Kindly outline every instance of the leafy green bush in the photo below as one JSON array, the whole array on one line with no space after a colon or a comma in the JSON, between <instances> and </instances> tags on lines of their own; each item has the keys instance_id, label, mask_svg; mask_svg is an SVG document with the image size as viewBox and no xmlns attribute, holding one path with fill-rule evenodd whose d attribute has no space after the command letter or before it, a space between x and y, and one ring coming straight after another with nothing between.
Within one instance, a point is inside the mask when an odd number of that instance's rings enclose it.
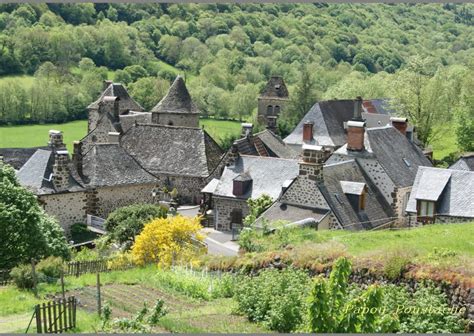
<instances>
[{"instance_id":1,"label":"leafy green bush","mask_svg":"<svg viewBox=\"0 0 474 336\"><path fill-rule=\"evenodd\" d=\"M259 238L260 233L255 230L255 229L247 227L243 228L239 235L239 239L238 242L239 246L243 251L248 252L259 252L263 250L263 248L257 241L258 236Z\"/></svg>"},{"instance_id":2,"label":"leafy green bush","mask_svg":"<svg viewBox=\"0 0 474 336\"><path fill-rule=\"evenodd\" d=\"M120 244L123 244L125 249L129 249L133 244L135 237L142 231L145 224L155 218L165 218L167 215L167 211L164 207L148 204L136 204L117 209L109 215L105 223L105 227L109 234L110 239Z\"/></svg>"},{"instance_id":3,"label":"leafy green bush","mask_svg":"<svg viewBox=\"0 0 474 336\"><path fill-rule=\"evenodd\" d=\"M329 280L319 277L314 280L311 292L308 298L308 312L304 329L309 332L325 333L388 332L396 328L397 320L388 316L379 317L383 307L383 290L377 286L370 286L365 290L353 295L349 291L349 286L348 282L351 271L351 262L346 258L342 257L337 260L330 274Z\"/></svg>"},{"instance_id":4,"label":"leafy green bush","mask_svg":"<svg viewBox=\"0 0 474 336\"><path fill-rule=\"evenodd\" d=\"M245 277L239 282L235 291L235 298L238 304L238 310L243 313L252 321L263 322L268 328L282 332L289 332L295 330L302 320L302 314L304 303L304 298L307 292L310 279L306 273L300 270L290 268L281 271L274 269L269 269L263 270L257 277Z\"/></svg>"},{"instance_id":5,"label":"leafy green bush","mask_svg":"<svg viewBox=\"0 0 474 336\"><path fill-rule=\"evenodd\" d=\"M23 289L32 289L34 286L34 282L32 270L32 266L28 264L20 265L12 269L10 275L13 281L18 288ZM37 279L38 283L43 277L42 273L36 272Z\"/></svg>"},{"instance_id":6,"label":"leafy green bush","mask_svg":"<svg viewBox=\"0 0 474 336\"><path fill-rule=\"evenodd\" d=\"M59 257L49 257L42 260L38 263L36 268L38 272L43 274L46 278L47 282L54 282L61 277L61 273L63 272L64 268L64 264L63 260Z\"/></svg>"},{"instance_id":7,"label":"leafy green bush","mask_svg":"<svg viewBox=\"0 0 474 336\"><path fill-rule=\"evenodd\" d=\"M99 253L96 249L83 248L79 251L75 252L73 252L73 260L76 261L91 261L96 260L101 258L100 254Z\"/></svg>"},{"instance_id":8,"label":"leafy green bush","mask_svg":"<svg viewBox=\"0 0 474 336\"><path fill-rule=\"evenodd\" d=\"M446 296L441 290L430 283L419 285L416 291L412 294L403 286L388 285L384 287L383 305L386 309L386 314L395 314L399 321L399 328L393 330L390 332L411 333L458 333L463 332L465 324L461 314L453 310L448 304Z\"/></svg>"}]
</instances>

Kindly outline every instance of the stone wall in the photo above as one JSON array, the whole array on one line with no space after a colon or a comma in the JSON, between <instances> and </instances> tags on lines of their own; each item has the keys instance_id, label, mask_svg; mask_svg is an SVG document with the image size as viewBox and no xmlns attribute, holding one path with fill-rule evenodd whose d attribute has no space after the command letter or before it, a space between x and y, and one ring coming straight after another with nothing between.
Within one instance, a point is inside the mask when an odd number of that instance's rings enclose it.
<instances>
[{"instance_id":1,"label":"stone wall","mask_svg":"<svg viewBox=\"0 0 474 336\"><path fill-rule=\"evenodd\" d=\"M445 216L437 215L435 219L435 223L443 223L447 224L452 223L463 223L470 222L474 221L474 218L465 217L453 216ZM417 221L417 214L415 213L407 213L407 218L406 220L408 225L412 227L416 226L420 226L424 225L422 223Z\"/></svg>"},{"instance_id":2,"label":"stone wall","mask_svg":"<svg viewBox=\"0 0 474 336\"><path fill-rule=\"evenodd\" d=\"M214 202L215 224L215 229L220 230L226 231L232 229L231 220L231 214L234 209L238 209L242 210L242 218L245 218L249 213L249 208L245 200L224 198L217 197L213 197Z\"/></svg>"},{"instance_id":3,"label":"stone wall","mask_svg":"<svg viewBox=\"0 0 474 336\"><path fill-rule=\"evenodd\" d=\"M155 184L144 184L140 185L130 185L124 186L104 187L96 189L95 200L96 204L91 203L89 206L94 205L96 206L94 215L105 218L117 208L138 203L147 203L149 204L158 203L158 199L154 200L152 194Z\"/></svg>"},{"instance_id":4,"label":"stone wall","mask_svg":"<svg viewBox=\"0 0 474 336\"><path fill-rule=\"evenodd\" d=\"M86 219L86 192L75 192L73 193L62 193L47 195L40 195L38 198L46 213L55 217L66 232L69 232L70 226L75 223L84 223Z\"/></svg>"},{"instance_id":5,"label":"stone wall","mask_svg":"<svg viewBox=\"0 0 474 336\"><path fill-rule=\"evenodd\" d=\"M165 125L177 126L184 127L188 127L199 128L199 114L195 113L165 113L159 112L161 113L153 113L152 118L152 122L156 124Z\"/></svg>"},{"instance_id":6,"label":"stone wall","mask_svg":"<svg viewBox=\"0 0 474 336\"><path fill-rule=\"evenodd\" d=\"M395 213L399 220L394 224L399 227L407 226L406 219L406 211L405 211L408 201L412 186L404 188L395 188L392 193L393 201L391 205Z\"/></svg>"}]
</instances>

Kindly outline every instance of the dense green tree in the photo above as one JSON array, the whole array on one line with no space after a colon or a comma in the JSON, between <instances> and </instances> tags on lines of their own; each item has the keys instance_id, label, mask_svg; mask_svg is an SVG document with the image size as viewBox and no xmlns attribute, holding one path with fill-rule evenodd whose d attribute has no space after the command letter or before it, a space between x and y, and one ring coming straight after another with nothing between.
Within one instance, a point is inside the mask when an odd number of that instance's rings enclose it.
<instances>
[{"instance_id":1,"label":"dense green tree","mask_svg":"<svg viewBox=\"0 0 474 336\"><path fill-rule=\"evenodd\" d=\"M20 185L17 180L13 168L7 165L0 164L0 236L2 239L0 246L0 269L9 269L21 263L28 263L32 258L39 259L51 255L68 257L69 253L65 237L57 222L46 215L41 209L38 204L35 196Z\"/></svg>"},{"instance_id":2,"label":"dense green tree","mask_svg":"<svg viewBox=\"0 0 474 336\"><path fill-rule=\"evenodd\" d=\"M152 109L164 96L167 92L170 86L169 81L160 78L152 77L144 77L129 85L129 90L131 95L141 103L144 108L148 111Z\"/></svg>"}]
</instances>

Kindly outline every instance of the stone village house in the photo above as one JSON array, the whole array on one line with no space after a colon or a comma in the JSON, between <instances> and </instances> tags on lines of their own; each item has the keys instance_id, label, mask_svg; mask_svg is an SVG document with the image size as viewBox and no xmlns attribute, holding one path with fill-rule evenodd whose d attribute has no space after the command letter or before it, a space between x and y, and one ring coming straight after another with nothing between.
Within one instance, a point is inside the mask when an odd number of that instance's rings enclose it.
<instances>
[{"instance_id":1,"label":"stone village house","mask_svg":"<svg viewBox=\"0 0 474 336\"><path fill-rule=\"evenodd\" d=\"M80 141L74 142L74 151L71 159L63 142L62 132L50 130L50 139L47 149L38 149L18 172L19 182L33 191L47 212L57 218L66 230L75 222L84 222L87 214L105 217L118 207L140 202L149 203L158 203L161 190L177 188L181 202L199 204L202 196L201 190L210 178L222 170L222 150L218 145L198 124L199 112L192 101L182 78L178 76L163 99L149 112L145 112L128 94L121 84L110 83L97 101L89 105L88 134Z\"/></svg>"},{"instance_id":2,"label":"stone village house","mask_svg":"<svg viewBox=\"0 0 474 336\"><path fill-rule=\"evenodd\" d=\"M419 224L442 223L457 223L470 221L474 221L474 172L468 170L444 169L429 167L419 167L416 176L406 210L409 215L409 225L414 226Z\"/></svg>"}]
</instances>

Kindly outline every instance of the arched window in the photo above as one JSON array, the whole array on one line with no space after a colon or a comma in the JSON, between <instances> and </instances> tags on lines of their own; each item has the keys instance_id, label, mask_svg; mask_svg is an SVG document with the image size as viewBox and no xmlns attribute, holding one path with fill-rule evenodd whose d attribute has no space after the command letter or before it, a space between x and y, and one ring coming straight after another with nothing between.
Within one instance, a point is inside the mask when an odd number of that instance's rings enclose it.
<instances>
[{"instance_id":1,"label":"arched window","mask_svg":"<svg viewBox=\"0 0 474 336\"><path fill-rule=\"evenodd\" d=\"M280 106L276 106L275 105L274 112L276 115L280 113Z\"/></svg>"},{"instance_id":2,"label":"arched window","mask_svg":"<svg viewBox=\"0 0 474 336\"><path fill-rule=\"evenodd\" d=\"M267 108L267 115L271 115L273 112L273 107L272 105L268 105Z\"/></svg>"}]
</instances>

